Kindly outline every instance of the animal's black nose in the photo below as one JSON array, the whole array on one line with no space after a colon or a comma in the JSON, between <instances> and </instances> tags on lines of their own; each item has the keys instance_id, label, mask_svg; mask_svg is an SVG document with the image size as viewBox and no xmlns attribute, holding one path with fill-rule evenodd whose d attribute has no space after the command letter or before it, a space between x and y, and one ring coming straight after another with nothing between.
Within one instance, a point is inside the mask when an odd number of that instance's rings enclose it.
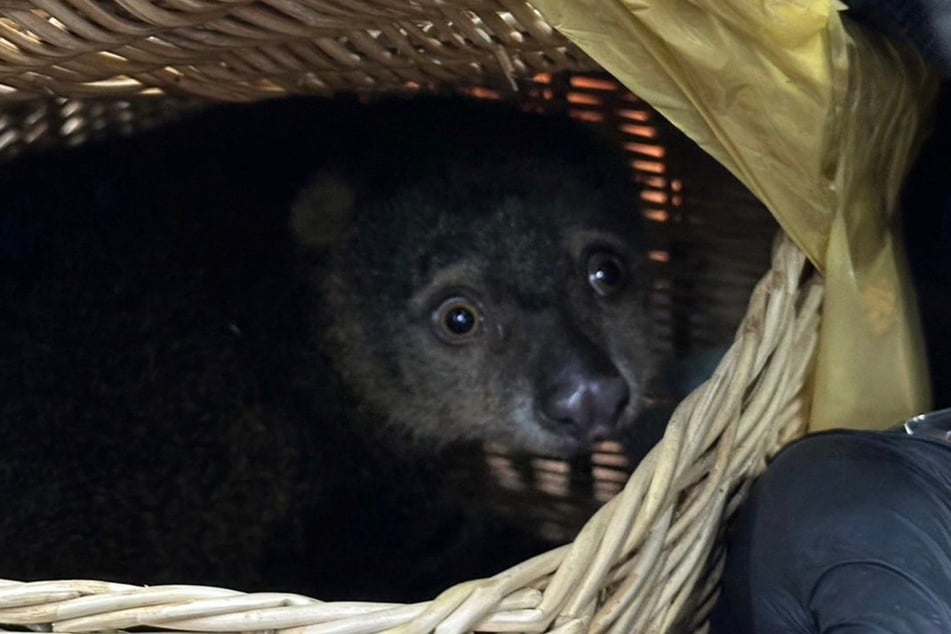
<instances>
[{"instance_id":1,"label":"animal's black nose","mask_svg":"<svg viewBox=\"0 0 951 634\"><path fill-rule=\"evenodd\" d=\"M542 409L545 415L551 420L566 426L571 434L593 441L604 440L617 423L621 412L628 403L630 396L627 384L620 376L594 376L579 374L568 377L552 389L543 400Z\"/></svg>"}]
</instances>

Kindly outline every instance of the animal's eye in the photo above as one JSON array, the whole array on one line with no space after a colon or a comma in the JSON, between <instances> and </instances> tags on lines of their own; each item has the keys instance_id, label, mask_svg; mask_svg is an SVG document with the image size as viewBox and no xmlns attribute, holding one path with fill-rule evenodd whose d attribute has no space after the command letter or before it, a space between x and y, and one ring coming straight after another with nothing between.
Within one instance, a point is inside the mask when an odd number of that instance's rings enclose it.
<instances>
[{"instance_id":1,"label":"animal's eye","mask_svg":"<svg viewBox=\"0 0 951 634\"><path fill-rule=\"evenodd\" d=\"M445 300L437 307L432 316L432 324L435 332L444 342L456 344L469 342L482 331L483 323L483 315L476 303L465 297L456 296Z\"/></svg>"},{"instance_id":2,"label":"animal's eye","mask_svg":"<svg viewBox=\"0 0 951 634\"><path fill-rule=\"evenodd\" d=\"M606 297L618 292L624 285L626 281L626 268L621 258L611 252L603 251L594 251L587 256L587 275L589 284L598 295Z\"/></svg>"}]
</instances>

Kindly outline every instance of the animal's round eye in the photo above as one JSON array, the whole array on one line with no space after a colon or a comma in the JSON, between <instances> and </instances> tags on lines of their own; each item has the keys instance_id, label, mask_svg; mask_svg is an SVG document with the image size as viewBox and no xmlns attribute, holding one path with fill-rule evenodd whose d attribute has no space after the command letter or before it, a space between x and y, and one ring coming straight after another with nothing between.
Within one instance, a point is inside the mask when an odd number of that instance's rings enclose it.
<instances>
[{"instance_id":1,"label":"animal's round eye","mask_svg":"<svg viewBox=\"0 0 951 634\"><path fill-rule=\"evenodd\" d=\"M623 261L615 254L603 251L598 251L590 254L587 259L587 271L588 281L593 290L602 297L607 297L617 292L624 286L626 279L626 270Z\"/></svg>"},{"instance_id":2,"label":"animal's round eye","mask_svg":"<svg viewBox=\"0 0 951 634\"><path fill-rule=\"evenodd\" d=\"M452 297L442 302L433 313L432 318L433 327L437 335L444 341L448 343L464 343L472 339L481 332L483 324L483 315L478 306L472 301L464 297Z\"/></svg>"}]
</instances>

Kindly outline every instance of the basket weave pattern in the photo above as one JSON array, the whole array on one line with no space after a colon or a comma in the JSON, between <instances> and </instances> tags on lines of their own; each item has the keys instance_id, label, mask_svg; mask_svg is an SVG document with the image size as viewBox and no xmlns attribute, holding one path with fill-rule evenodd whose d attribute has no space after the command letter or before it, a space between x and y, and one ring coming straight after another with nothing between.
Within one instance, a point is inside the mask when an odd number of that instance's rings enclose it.
<instances>
[{"instance_id":1,"label":"basket weave pattern","mask_svg":"<svg viewBox=\"0 0 951 634\"><path fill-rule=\"evenodd\" d=\"M570 632L658 632L701 628L713 602L723 554L717 544L724 517L737 507L749 477L762 470L767 457L805 427L805 383L815 348L822 288L795 247L783 239L775 251L773 268L757 287L737 339L712 379L679 406L660 445L644 460L622 491L591 518L575 541L488 578L455 585L430 602L411 605L323 602L295 595L242 593L218 588L174 586L144 588L97 581L0 582L0 625L51 627L55 631L88 632L138 627L183 631L382 632L547 631ZM595 69L597 65L548 25L524 0L228 0L0 0L0 100L10 105L0 117L0 151L6 155L56 139L78 142L98 136L98 126L133 131L152 119L129 117L119 101L89 113L63 101L52 117L10 102L49 96L122 98L157 93L221 100L246 100L293 93L388 92L449 85L511 88L540 73ZM156 122L194 102L156 100Z\"/></svg>"},{"instance_id":2,"label":"basket weave pattern","mask_svg":"<svg viewBox=\"0 0 951 634\"><path fill-rule=\"evenodd\" d=\"M294 595L241 593L224 589L176 586L143 588L95 581L0 582L0 625L51 626L54 631L90 632L142 626L182 631L384 632L546 631L569 632L657 632L702 628L713 602L722 555L715 546L724 517L735 510L748 478L764 468L766 457L804 429L804 385L813 358L822 290L815 276L804 276L807 266L801 253L784 237L775 250L773 268L757 286L737 338L711 380L688 397L675 412L663 440L638 467L623 491L594 514L573 543L548 552L487 579L467 582L448 589L431 602L409 605L334 602L326 603Z\"/></svg>"},{"instance_id":3,"label":"basket weave pattern","mask_svg":"<svg viewBox=\"0 0 951 634\"><path fill-rule=\"evenodd\" d=\"M27 98L51 93L76 97L131 95L159 91L172 94L190 94L218 100L240 100L291 93L381 92L434 84L477 85L499 76L513 86L516 79L557 70L591 70L597 65L550 27L528 3L518 0L469 0L465 2L376 0L357 2L342 0L198 1L178 0L155 2L148 0L0 0L0 99Z\"/></svg>"}]
</instances>

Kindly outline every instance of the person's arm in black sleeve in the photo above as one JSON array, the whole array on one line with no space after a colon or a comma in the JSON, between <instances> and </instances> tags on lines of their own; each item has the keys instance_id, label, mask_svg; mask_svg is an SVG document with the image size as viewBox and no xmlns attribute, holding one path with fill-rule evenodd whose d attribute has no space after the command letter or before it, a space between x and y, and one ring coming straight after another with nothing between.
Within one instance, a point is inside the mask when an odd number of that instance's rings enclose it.
<instances>
[{"instance_id":1,"label":"person's arm in black sleeve","mask_svg":"<svg viewBox=\"0 0 951 634\"><path fill-rule=\"evenodd\" d=\"M750 498L739 517L729 542L721 597L712 625L714 634L781 634L785 633L860 634L951 633L951 446L898 433L835 432L808 437L783 451L754 486Z\"/></svg>"}]
</instances>

